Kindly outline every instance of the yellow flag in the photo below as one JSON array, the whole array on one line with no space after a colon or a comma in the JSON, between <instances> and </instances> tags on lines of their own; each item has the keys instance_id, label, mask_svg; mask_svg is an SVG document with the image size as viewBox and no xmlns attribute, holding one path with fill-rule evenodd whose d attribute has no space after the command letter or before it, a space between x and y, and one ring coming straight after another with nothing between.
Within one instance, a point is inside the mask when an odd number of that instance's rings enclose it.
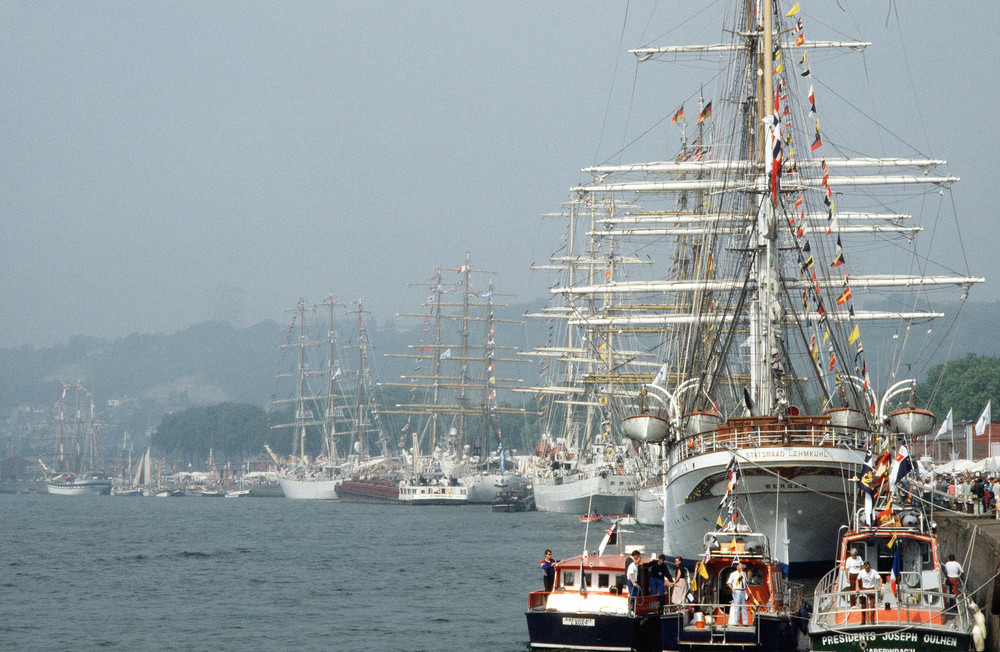
<instances>
[{"instance_id":1,"label":"yellow flag","mask_svg":"<svg viewBox=\"0 0 1000 652\"><path fill-rule=\"evenodd\" d=\"M721 514L720 514L717 519L717 526L721 528L722 526L723 528L723 522Z\"/></svg>"},{"instance_id":2,"label":"yellow flag","mask_svg":"<svg viewBox=\"0 0 1000 652\"><path fill-rule=\"evenodd\" d=\"M779 62L777 66L774 71L774 74L781 74L783 71L783 62Z\"/></svg>"},{"instance_id":3,"label":"yellow flag","mask_svg":"<svg viewBox=\"0 0 1000 652\"><path fill-rule=\"evenodd\" d=\"M853 344L860 336L859 326L856 323L849 337L848 342L849 344Z\"/></svg>"},{"instance_id":4,"label":"yellow flag","mask_svg":"<svg viewBox=\"0 0 1000 652\"><path fill-rule=\"evenodd\" d=\"M894 534L893 535L887 545L890 549L894 546L895 543L898 535Z\"/></svg>"},{"instance_id":5,"label":"yellow flag","mask_svg":"<svg viewBox=\"0 0 1000 652\"><path fill-rule=\"evenodd\" d=\"M705 579L709 579L709 574L706 567L704 563L701 563L699 567L699 574Z\"/></svg>"},{"instance_id":6,"label":"yellow flag","mask_svg":"<svg viewBox=\"0 0 1000 652\"><path fill-rule=\"evenodd\" d=\"M830 337L830 334L829 329L826 329L824 333L823 340L823 344L825 345Z\"/></svg>"},{"instance_id":7,"label":"yellow flag","mask_svg":"<svg viewBox=\"0 0 1000 652\"><path fill-rule=\"evenodd\" d=\"M799 3L795 3L793 7L786 13L786 17L791 17L799 13Z\"/></svg>"}]
</instances>

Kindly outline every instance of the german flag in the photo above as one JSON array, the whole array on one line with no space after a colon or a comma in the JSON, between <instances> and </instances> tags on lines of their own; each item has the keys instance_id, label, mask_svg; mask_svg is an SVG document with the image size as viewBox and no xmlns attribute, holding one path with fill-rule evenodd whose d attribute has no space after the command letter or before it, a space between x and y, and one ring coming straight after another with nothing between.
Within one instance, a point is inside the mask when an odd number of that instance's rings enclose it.
<instances>
[{"instance_id":1,"label":"german flag","mask_svg":"<svg viewBox=\"0 0 1000 652\"><path fill-rule=\"evenodd\" d=\"M698 117L698 123L705 122L703 121L711 116L712 108L712 103L710 100L701 111Z\"/></svg>"},{"instance_id":2,"label":"german flag","mask_svg":"<svg viewBox=\"0 0 1000 652\"><path fill-rule=\"evenodd\" d=\"M683 106L676 111L671 120L671 125L673 125L680 121L684 119L684 110Z\"/></svg>"}]
</instances>

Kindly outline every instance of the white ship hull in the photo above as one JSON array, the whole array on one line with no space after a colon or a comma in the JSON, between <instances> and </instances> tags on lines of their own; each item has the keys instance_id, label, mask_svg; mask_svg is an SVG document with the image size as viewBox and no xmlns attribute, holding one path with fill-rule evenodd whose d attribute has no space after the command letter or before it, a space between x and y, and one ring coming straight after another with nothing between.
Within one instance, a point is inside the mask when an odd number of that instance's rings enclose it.
<instances>
[{"instance_id":1,"label":"white ship hull","mask_svg":"<svg viewBox=\"0 0 1000 652\"><path fill-rule=\"evenodd\" d=\"M756 530L772 536L772 552L781 564L796 573L829 567L836 554L837 533L842 524L849 522L850 507L857 493L855 478L863 461L863 453L849 448L803 446L799 447L744 449L737 453L741 468L740 495L750 503L743 508L743 515ZM707 527L714 526L727 483L726 471L733 455L725 450L689 457L668 469L665 488L664 549L668 557L679 556L694 561L701 553L701 537ZM781 473L781 483L773 473Z\"/></svg>"},{"instance_id":2,"label":"white ship hull","mask_svg":"<svg viewBox=\"0 0 1000 652\"><path fill-rule=\"evenodd\" d=\"M72 481L64 482L46 481L46 485L48 493L56 495L80 496L85 495L105 495L110 494L112 487L112 480L90 480L78 479Z\"/></svg>"},{"instance_id":3,"label":"white ship hull","mask_svg":"<svg viewBox=\"0 0 1000 652\"><path fill-rule=\"evenodd\" d=\"M341 479L319 478L297 478L279 474L279 482L283 493L286 498L298 500L337 500L336 488L340 483Z\"/></svg>"},{"instance_id":4,"label":"white ship hull","mask_svg":"<svg viewBox=\"0 0 1000 652\"><path fill-rule=\"evenodd\" d=\"M661 483L640 488L636 495L635 514L638 523L645 525L658 526L662 527L664 520L664 485Z\"/></svg>"},{"instance_id":5,"label":"white ship hull","mask_svg":"<svg viewBox=\"0 0 1000 652\"><path fill-rule=\"evenodd\" d=\"M506 474L490 473L486 474L471 475L460 477L459 482L468 490L468 503L491 504L497 500L502 492L520 492L526 484L522 476Z\"/></svg>"},{"instance_id":6,"label":"white ship hull","mask_svg":"<svg viewBox=\"0 0 1000 652\"><path fill-rule=\"evenodd\" d=\"M583 514L596 508L601 514L631 512L634 504L635 486L635 478L631 475L608 473L604 476L598 474L585 477L573 476L564 477L562 482L557 484L551 479L542 479L536 480L533 487L537 511Z\"/></svg>"}]
</instances>

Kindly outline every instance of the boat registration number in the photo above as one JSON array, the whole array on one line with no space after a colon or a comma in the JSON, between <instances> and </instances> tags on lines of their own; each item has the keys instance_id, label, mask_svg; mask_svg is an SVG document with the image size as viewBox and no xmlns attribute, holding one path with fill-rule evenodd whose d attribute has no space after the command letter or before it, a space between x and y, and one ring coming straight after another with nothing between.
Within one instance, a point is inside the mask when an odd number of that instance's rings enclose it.
<instances>
[{"instance_id":1,"label":"boat registration number","mask_svg":"<svg viewBox=\"0 0 1000 652\"><path fill-rule=\"evenodd\" d=\"M596 625L595 619L586 618L564 617L561 622L565 626L581 626L592 627Z\"/></svg>"}]
</instances>

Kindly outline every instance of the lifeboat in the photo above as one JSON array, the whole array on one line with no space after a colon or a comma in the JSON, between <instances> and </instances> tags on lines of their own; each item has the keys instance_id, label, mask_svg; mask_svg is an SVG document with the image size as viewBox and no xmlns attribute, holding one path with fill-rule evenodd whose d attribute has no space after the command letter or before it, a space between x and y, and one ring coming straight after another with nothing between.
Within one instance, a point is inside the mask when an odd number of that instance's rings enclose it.
<instances>
[{"instance_id":1,"label":"lifeboat","mask_svg":"<svg viewBox=\"0 0 1000 652\"><path fill-rule=\"evenodd\" d=\"M691 436L715 431L722 424L724 420L721 414L713 409L708 411L696 411L685 414L682 419L684 433L688 436Z\"/></svg>"},{"instance_id":2,"label":"lifeboat","mask_svg":"<svg viewBox=\"0 0 1000 652\"><path fill-rule=\"evenodd\" d=\"M828 416L830 425L836 427L841 427L857 429L866 429L868 426L867 418L865 414L859 410L847 407L841 407L839 408L828 408L823 411L824 415Z\"/></svg>"},{"instance_id":3,"label":"lifeboat","mask_svg":"<svg viewBox=\"0 0 1000 652\"><path fill-rule=\"evenodd\" d=\"M624 433L628 438L639 443L658 443L665 439L669 430L669 424L667 420L658 416L650 414L639 414L627 417L623 420L622 425Z\"/></svg>"},{"instance_id":4,"label":"lifeboat","mask_svg":"<svg viewBox=\"0 0 1000 652\"><path fill-rule=\"evenodd\" d=\"M931 432L935 424L935 416L930 411L912 407L891 411L888 416L890 426L893 430L911 438L923 436Z\"/></svg>"}]
</instances>

